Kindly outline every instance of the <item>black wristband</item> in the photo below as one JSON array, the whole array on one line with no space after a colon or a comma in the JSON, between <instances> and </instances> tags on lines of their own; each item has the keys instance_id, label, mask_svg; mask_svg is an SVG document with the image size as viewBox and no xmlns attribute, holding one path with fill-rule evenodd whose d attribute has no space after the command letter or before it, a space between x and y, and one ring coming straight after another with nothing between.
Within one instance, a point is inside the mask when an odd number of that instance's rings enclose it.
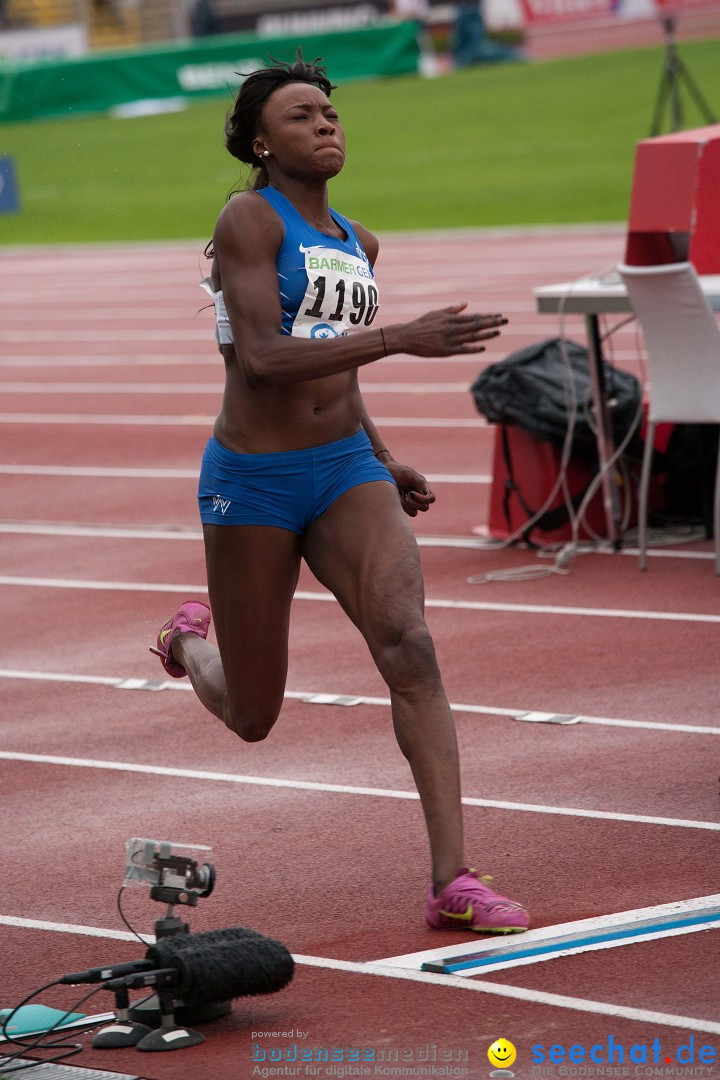
<instances>
[{"instance_id":1,"label":"black wristband","mask_svg":"<svg viewBox=\"0 0 720 1080\"><path fill-rule=\"evenodd\" d=\"M388 355L387 350L384 334L383 328L379 328L380 330L382 341L384 355L386 356Z\"/></svg>"}]
</instances>

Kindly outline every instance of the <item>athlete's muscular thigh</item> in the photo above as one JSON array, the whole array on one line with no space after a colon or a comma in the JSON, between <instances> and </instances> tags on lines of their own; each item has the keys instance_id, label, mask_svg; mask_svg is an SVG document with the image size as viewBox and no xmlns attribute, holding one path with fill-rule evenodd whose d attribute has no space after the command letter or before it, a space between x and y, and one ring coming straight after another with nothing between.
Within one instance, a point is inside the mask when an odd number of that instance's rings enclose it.
<instances>
[{"instance_id":1,"label":"athlete's muscular thigh","mask_svg":"<svg viewBox=\"0 0 720 1080\"><path fill-rule=\"evenodd\" d=\"M345 610L366 639L373 655L382 668L383 653L397 648L404 639L414 636L419 643L426 638L429 642L423 614L424 593L418 548L408 519L401 509L396 489L384 481L379 481L359 485L344 493L306 532L303 553L308 564L320 581L334 593Z\"/></svg>"},{"instance_id":2,"label":"athlete's muscular thigh","mask_svg":"<svg viewBox=\"0 0 720 1080\"><path fill-rule=\"evenodd\" d=\"M300 563L300 537L288 530L267 526L222 526L204 525L204 532L209 596L231 710L273 713L281 707L287 672L288 635L291 600L297 583Z\"/></svg>"}]
</instances>

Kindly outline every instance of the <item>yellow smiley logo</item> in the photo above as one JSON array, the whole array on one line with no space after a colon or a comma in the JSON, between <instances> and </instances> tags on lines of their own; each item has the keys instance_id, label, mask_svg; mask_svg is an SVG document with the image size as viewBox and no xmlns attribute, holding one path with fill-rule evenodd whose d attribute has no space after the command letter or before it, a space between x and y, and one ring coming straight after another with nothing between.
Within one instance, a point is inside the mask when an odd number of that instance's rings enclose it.
<instances>
[{"instance_id":1,"label":"yellow smiley logo","mask_svg":"<svg viewBox=\"0 0 720 1080\"><path fill-rule=\"evenodd\" d=\"M503 1038L499 1038L488 1048L488 1059L492 1065L501 1068L508 1067L513 1064L517 1056L515 1047L511 1042Z\"/></svg>"}]
</instances>

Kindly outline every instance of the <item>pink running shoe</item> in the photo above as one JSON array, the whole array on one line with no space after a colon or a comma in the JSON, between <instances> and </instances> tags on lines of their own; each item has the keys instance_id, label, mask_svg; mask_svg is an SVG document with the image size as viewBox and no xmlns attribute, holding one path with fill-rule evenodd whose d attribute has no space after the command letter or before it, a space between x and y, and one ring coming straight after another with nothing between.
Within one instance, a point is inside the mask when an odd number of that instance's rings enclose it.
<instances>
[{"instance_id":1,"label":"pink running shoe","mask_svg":"<svg viewBox=\"0 0 720 1080\"><path fill-rule=\"evenodd\" d=\"M162 626L157 639L157 647L150 647L150 651L159 656L165 669L172 677L179 678L185 676L187 671L173 658L171 648L171 639L176 630L182 633L192 632L204 639L207 638L211 617L210 608L202 602L186 601L178 609L171 619Z\"/></svg>"},{"instance_id":2,"label":"pink running shoe","mask_svg":"<svg viewBox=\"0 0 720 1080\"><path fill-rule=\"evenodd\" d=\"M445 928L474 931L478 933L515 933L527 930L529 923L528 913L521 905L492 891L489 886L490 876L479 877L477 870L464 869L437 897L433 886L428 887L426 910L426 919L429 926L435 929Z\"/></svg>"}]
</instances>

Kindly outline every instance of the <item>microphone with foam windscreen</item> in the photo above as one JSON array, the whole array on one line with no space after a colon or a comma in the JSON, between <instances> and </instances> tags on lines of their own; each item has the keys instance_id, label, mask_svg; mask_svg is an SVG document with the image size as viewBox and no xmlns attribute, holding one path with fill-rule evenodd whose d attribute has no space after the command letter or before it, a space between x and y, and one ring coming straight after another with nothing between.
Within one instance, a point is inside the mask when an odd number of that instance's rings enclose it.
<instances>
[{"instance_id":1,"label":"microphone with foam windscreen","mask_svg":"<svg viewBox=\"0 0 720 1080\"><path fill-rule=\"evenodd\" d=\"M153 986L172 988L188 1008L195 1008L240 997L274 993L285 987L294 975L294 960L284 944L246 928L238 927L192 935L176 935L160 939L146 951L146 960L151 962L153 968L111 979L104 984L107 989L138 988Z\"/></svg>"},{"instance_id":2,"label":"microphone with foam windscreen","mask_svg":"<svg viewBox=\"0 0 720 1080\"><path fill-rule=\"evenodd\" d=\"M108 964L64 975L58 980L60 984L68 984L73 985L102 982L143 971L150 971L158 965L148 958L116 964ZM209 943L218 939L218 935L222 935L221 940L227 940L227 935L234 935L235 931L231 930L212 930L193 936L194 941L202 940ZM174 935L173 939L179 947L191 938L189 934Z\"/></svg>"}]
</instances>

